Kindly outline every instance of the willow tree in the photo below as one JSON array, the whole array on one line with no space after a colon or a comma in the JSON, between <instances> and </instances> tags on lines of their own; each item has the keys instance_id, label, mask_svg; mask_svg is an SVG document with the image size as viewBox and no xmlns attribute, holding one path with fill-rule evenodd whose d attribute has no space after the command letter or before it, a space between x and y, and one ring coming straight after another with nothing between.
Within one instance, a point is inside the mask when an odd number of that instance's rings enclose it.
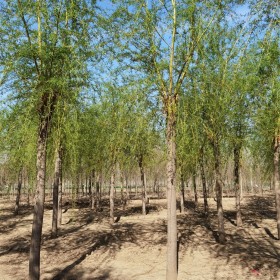
<instances>
[{"instance_id":1,"label":"willow tree","mask_svg":"<svg viewBox=\"0 0 280 280\"><path fill-rule=\"evenodd\" d=\"M104 162L106 161L105 153L105 149L106 137L102 132L102 123L101 119L102 113L101 103L93 103L83 109L78 119L79 126L78 141L77 146L78 152L78 156L81 160L81 163L85 170L86 174L88 178L88 193L90 197L90 206L93 210L95 206L95 198L97 199L96 204L98 203L99 196L95 197L94 187L96 182L95 178L97 174L102 172L102 170L105 166Z\"/></svg>"},{"instance_id":2,"label":"willow tree","mask_svg":"<svg viewBox=\"0 0 280 280\"><path fill-rule=\"evenodd\" d=\"M258 86L255 91L258 107L255 112L254 118L255 126L254 134L255 144L258 150L258 156L260 156L265 164L266 168L273 174L273 179L275 191L276 199L277 225L278 239L280 239L280 189L279 166L280 144L280 97L279 92L280 88L279 77L278 73L280 68L279 59L280 52L277 37L279 40L279 34L275 37L269 34L264 42L260 42L260 47L261 51L259 55L259 61Z\"/></svg>"},{"instance_id":3,"label":"willow tree","mask_svg":"<svg viewBox=\"0 0 280 280\"><path fill-rule=\"evenodd\" d=\"M271 174L275 190L277 220L277 225L278 239L280 239L280 180L279 172L280 134L280 114L279 110L280 106L279 83L279 68L280 70L279 57L280 52L279 45L279 40L280 36L279 29L279 21L280 5L279 1L262 1L250 0L249 5L254 19L253 23L255 31L254 49L254 67L257 72L255 76L255 88L251 90L251 95L254 103L252 123L253 127L252 138L252 143L251 147L256 159L266 173Z\"/></svg>"},{"instance_id":4,"label":"willow tree","mask_svg":"<svg viewBox=\"0 0 280 280\"><path fill-rule=\"evenodd\" d=\"M33 169L35 168L34 162L36 147L36 125L29 119L28 114L28 104L24 104L26 105L22 107L14 107L8 114L5 123L5 131L6 133L4 141L5 148L5 152L8 156L8 164L10 168L12 174L15 169L17 180L17 186L15 206L15 215L19 214L20 206L20 201L24 176L26 176L28 171L30 179L34 173Z\"/></svg>"},{"instance_id":5,"label":"willow tree","mask_svg":"<svg viewBox=\"0 0 280 280\"><path fill-rule=\"evenodd\" d=\"M177 164L180 169L181 177L181 182L180 186L181 192L180 198L181 206L181 212L184 212L184 187L186 179L191 176L193 181L194 189L195 207L198 203L198 199L195 181L196 179L196 174L198 170L199 156L199 148L201 144L201 135L199 132L199 111L196 110L200 107L199 106L196 100L197 98L197 93L193 89L193 84L187 92L183 92L180 100L178 117L177 134Z\"/></svg>"},{"instance_id":6,"label":"willow tree","mask_svg":"<svg viewBox=\"0 0 280 280\"><path fill-rule=\"evenodd\" d=\"M47 160L53 164L49 164L49 169L52 168L54 174L53 183L53 207L52 228L52 232L51 234L53 238L58 237L58 230L61 224L62 214L62 168L65 154L72 153L71 157L75 158L76 153L71 150L68 150L69 146L69 141L72 145L76 145L76 139L74 135L77 124L76 113L78 106L73 102L69 102L69 99L64 99L60 98L56 105L56 109L53 116L52 127L49 136L48 152L48 156ZM69 91L72 95L73 99L77 99L76 93ZM48 172L51 173L50 169Z\"/></svg>"},{"instance_id":7,"label":"willow tree","mask_svg":"<svg viewBox=\"0 0 280 280\"><path fill-rule=\"evenodd\" d=\"M205 34L208 28L215 19L215 10L218 8L213 1L210 6L207 1L178 1L174 0L170 1L155 1L121 1L121 6L113 15L113 26L119 26L118 32L115 36L116 41L121 50L126 62L132 66L132 70L141 73L148 74L154 82L154 88L157 92L160 99L166 122L167 164L166 170L167 174L168 225L167 242L167 279L177 279L177 233L176 210L176 123L179 97L183 85L189 75L189 68L196 51L196 46L198 42ZM119 32L120 26L124 32Z\"/></svg>"},{"instance_id":8,"label":"willow tree","mask_svg":"<svg viewBox=\"0 0 280 280\"><path fill-rule=\"evenodd\" d=\"M200 114L203 134L211 147L214 161L215 187L217 206L218 229L219 239L219 243L225 243L225 237L223 211L223 206L222 202L224 181L222 173L222 166L229 154L229 131L233 126L237 135L235 138L235 150L236 161L239 169L241 142L244 138L244 128L240 133L240 123L236 124L232 119L233 115L233 110L238 117L246 99L246 95L244 88L240 89L237 82L240 73L238 72L240 67L246 61L241 59L249 43L251 33L248 27L248 23L234 12L236 7L231 2L226 1L220 4L217 14L217 19L208 31L208 36L201 41L198 50L197 69L198 73L194 78L198 95L201 99L200 104ZM246 122L247 115L243 114L242 125ZM244 102L237 109L236 106L242 102ZM235 176L240 175L238 169ZM235 185L239 190L239 184ZM240 208L240 202L236 203ZM229 17L224 17L226 13ZM243 90L243 95L239 94ZM241 95L244 98L240 100ZM237 101L238 99L239 103L232 101Z\"/></svg>"},{"instance_id":9,"label":"willow tree","mask_svg":"<svg viewBox=\"0 0 280 280\"><path fill-rule=\"evenodd\" d=\"M100 96L100 102L93 106L99 106L96 116L95 116L98 135L95 135L97 144L95 153L99 154L98 159L104 159L103 162L97 162L100 166L107 170L110 175L110 222L114 224L115 191L117 164L121 164L122 151L127 145L126 140L126 135L128 124L130 123L129 114L130 105L129 94L122 86L117 87L114 85L108 83L104 85L102 94ZM95 132L91 131L89 135L93 136Z\"/></svg>"},{"instance_id":10,"label":"willow tree","mask_svg":"<svg viewBox=\"0 0 280 280\"><path fill-rule=\"evenodd\" d=\"M139 168L142 187L142 214L146 216L147 190L147 173L148 165L152 158L156 147L160 145L160 136L158 131L156 128L156 122L157 120L154 106L147 93L150 89L147 85L147 81L143 81L140 85L129 86L127 90L130 94L129 110L127 116L130 121L127 127L126 138L127 147L124 148L123 153L123 159L129 157L136 161Z\"/></svg>"},{"instance_id":11,"label":"willow tree","mask_svg":"<svg viewBox=\"0 0 280 280\"><path fill-rule=\"evenodd\" d=\"M40 253L45 193L46 157L48 134L52 125L52 121L59 99L66 99L70 102L76 95L85 77L86 71L84 62L87 58L85 54L88 46L88 30L92 18L90 12L95 10L88 1L69 1L56 2L44 0L38 0L34 2L17 0L13 1L1 2L2 47L4 59L3 70L12 89L15 84L20 85L23 89L19 95L16 91L12 93L13 102L20 102L27 99L33 106L33 118L35 115L38 127L37 142L37 175L36 192L31 240L29 264L29 279L40 279Z\"/></svg>"},{"instance_id":12,"label":"willow tree","mask_svg":"<svg viewBox=\"0 0 280 280\"><path fill-rule=\"evenodd\" d=\"M17 182L15 208L14 212L16 216L20 210L20 201L24 177L26 178L28 173L29 178L34 177L34 158L36 147L36 139L34 135L36 135L36 125L29 117L29 111L30 107L28 103L20 104L11 108L6 108L3 115L4 115L1 123L1 153L7 155L6 165L9 169L9 173L8 176L11 181Z\"/></svg>"},{"instance_id":13,"label":"willow tree","mask_svg":"<svg viewBox=\"0 0 280 280\"><path fill-rule=\"evenodd\" d=\"M233 172L236 200L236 223L237 227L242 227L241 194L241 178L242 156L243 152L248 146L248 141L250 137L251 131L252 114L253 110L252 94L257 85L257 73L255 64L254 53L251 48L247 48L247 51L239 57L238 61L230 66L231 70L229 75L230 79L228 83L228 87L231 98L230 96L231 109L228 114L229 137L228 142L232 150L234 167L233 165Z\"/></svg>"}]
</instances>

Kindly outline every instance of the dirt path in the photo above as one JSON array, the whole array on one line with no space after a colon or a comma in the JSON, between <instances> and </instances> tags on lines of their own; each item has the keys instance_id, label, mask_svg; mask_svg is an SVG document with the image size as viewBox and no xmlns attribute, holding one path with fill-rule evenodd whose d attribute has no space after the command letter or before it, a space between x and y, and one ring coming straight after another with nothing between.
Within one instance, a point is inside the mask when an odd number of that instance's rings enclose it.
<instances>
[{"instance_id":1,"label":"dirt path","mask_svg":"<svg viewBox=\"0 0 280 280\"><path fill-rule=\"evenodd\" d=\"M51 279L55 280L64 279L75 279L82 280L86 279L139 280L158 280L165 279L166 255L166 213L164 200L152 200L152 205L150 213L144 217L140 214L141 208L138 200L131 202L127 212L122 212L120 219L114 226L109 226L108 219L103 219L107 209L100 213L93 213L84 206L74 209L70 209L63 215L63 225L58 239L50 239L51 217L51 210L47 208L45 212L41 261L41 279ZM190 279L195 280L220 280L280 279L280 242L275 238L276 232L275 212L273 206L273 196L266 197L252 197L243 200L244 207L244 229L238 230L235 225L234 214L234 198L224 198L225 218L225 227L227 235L227 245L221 245L216 242L216 227L215 202L211 201L211 213L208 220L201 213L191 210L185 215L178 214L179 242L179 271L178 280ZM1 200L0 219L0 280L23 280L28 279L28 259L30 235L32 219L32 209L24 206L19 217L13 217L12 212L12 204L7 201Z\"/></svg>"}]
</instances>

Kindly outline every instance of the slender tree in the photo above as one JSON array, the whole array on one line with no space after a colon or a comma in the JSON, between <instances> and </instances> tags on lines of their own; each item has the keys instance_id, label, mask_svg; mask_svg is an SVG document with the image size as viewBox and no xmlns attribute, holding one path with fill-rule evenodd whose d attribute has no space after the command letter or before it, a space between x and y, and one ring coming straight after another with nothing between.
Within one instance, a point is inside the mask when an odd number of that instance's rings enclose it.
<instances>
[{"instance_id":1,"label":"slender tree","mask_svg":"<svg viewBox=\"0 0 280 280\"><path fill-rule=\"evenodd\" d=\"M36 165L37 171L36 190L29 262L29 278L33 280L40 278L40 252L44 209L46 168L46 156L48 135L58 100L62 98L76 97L75 91L81 86L81 78L84 78L86 73L83 62L86 58L84 54L87 47L87 32L89 23L86 19L90 18L89 11L91 11L86 0L79 4L75 1L70 3L54 3L50 1L39 0L31 4L25 1L19 0L1 4L1 24L4 32L6 48L4 52L5 60L4 69L10 76L11 85L22 85L25 89L24 94L16 98L28 100L33 106L33 117L36 111L38 128L37 141L37 161ZM79 46L75 43L79 41Z\"/></svg>"},{"instance_id":2,"label":"slender tree","mask_svg":"<svg viewBox=\"0 0 280 280\"><path fill-rule=\"evenodd\" d=\"M279 91L280 86L278 77L279 67L279 63L278 59L279 55L279 47L276 38L279 38L279 34L275 33L278 37L271 36L271 32L265 41L260 43L262 51L259 64L259 86L257 92L258 107L254 118L255 122L255 139L257 140L254 144L261 145L262 151L258 153L262 158L266 166L266 168L272 172L275 191L276 202L277 222L278 239L280 239L280 216L279 165L279 131L280 123L279 104L280 100Z\"/></svg>"},{"instance_id":3,"label":"slender tree","mask_svg":"<svg viewBox=\"0 0 280 280\"><path fill-rule=\"evenodd\" d=\"M131 49L126 48L125 53L126 58L133 63L133 71L145 71L152 77L162 104L166 126L167 164L166 170L167 176L168 225L167 242L167 279L177 279L177 233L176 210L176 127L178 108L178 102L182 89L183 85L189 76L189 69L196 50L197 44L205 34L212 23L216 18L215 13L218 7L212 2L213 6L207 5L205 1L201 6L195 1L187 2L173 0L169 2L161 1L138 1L137 4L130 1L122 1L122 6L116 13L119 19L113 24L122 24L126 32L121 41L119 38L122 34L116 34L116 39L119 44L125 41L126 46Z\"/></svg>"},{"instance_id":4,"label":"slender tree","mask_svg":"<svg viewBox=\"0 0 280 280\"><path fill-rule=\"evenodd\" d=\"M60 143L56 150L55 155L55 170L54 174L53 191L53 209L52 230L52 236L53 238L57 237L58 233L58 228L60 225L60 220L59 216L61 215L61 207L60 202L61 192L60 187L61 189L62 169L62 146Z\"/></svg>"}]
</instances>

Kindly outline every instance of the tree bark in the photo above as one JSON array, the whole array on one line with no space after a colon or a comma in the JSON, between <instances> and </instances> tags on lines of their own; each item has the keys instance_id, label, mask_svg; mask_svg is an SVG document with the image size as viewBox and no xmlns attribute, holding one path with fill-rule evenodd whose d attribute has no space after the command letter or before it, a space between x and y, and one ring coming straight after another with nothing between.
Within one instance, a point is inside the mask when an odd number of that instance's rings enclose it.
<instances>
[{"instance_id":1,"label":"tree bark","mask_svg":"<svg viewBox=\"0 0 280 280\"><path fill-rule=\"evenodd\" d=\"M167 134L166 132L167 140L167 273L166 279L169 280L177 279L178 264L177 245L177 228L176 205L176 186L175 182L176 174L176 146L175 142L176 132L175 113L171 113L171 115L167 115Z\"/></svg>"},{"instance_id":2,"label":"tree bark","mask_svg":"<svg viewBox=\"0 0 280 280\"><path fill-rule=\"evenodd\" d=\"M56 151L55 171L54 174L53 193L53 208L52 227L52 238L56 238L58 234L59 216L60 203L61 201L59 197L60 197L61 175L61 154L60 147L58 147Z\"/></svg>"},{"instance_id":3,"label":"tree bark","mask_svg":"<svg viewBox=\"0 0 280 280\"><path fill-rule=\"evenodd\" d=\"M142 189L142 214L145 215L146 215L146 201L147 197L146 184L146 176L143 165L143 155L140 155L138 159L138 162L140 170L141 177Z\"/></svg>"},{"instance_id":4,"label":"tree bark","mask_svg":"<svg viewBox=\"0 0 280 280\"><path fill-rule=\"evenodd\" d=\"M89 179L88 191L90 198L90 206L92 203L91 204L92 192L92 175L90 172Z\"/></svg>"},{"instance_id":5,"label":"tree bark","mask_svg":"<svg viewBox=\"0 0 280 280\"><path fill-rule=\"evenodd\" d=\"M88 176L86 172L85 183L85 193L87 197L88 195Z\"/></svg>"},{"instance_id":6,"label":"tree bark","mask_svg":"<svg viewBox=\"0 0 280 280\"><path fill-rule=\"evenodd\" d=\"M277 220L277 226L278 240L280 240L280 181L279 166L280 146L280 135L278 134L277 133L274 139L274 184L276 200L276 204Z\"/></svg>"},{"instance_id":7,"label":"tree bark","mask_svg":"<svg viewBox=\"0 0 280 280\"><path fill-rule=\"evenodd\" d=\"M181 186L180 191L181 189L180 196L180 212L183 213L185 212L185 186L184 179L182 171L181 172Z\"/></svg>"},{"instance_id":8,"label":"tree bark","mask_svg":"<svg viewBox=\"0 0 280 280\"><path fill-rule=\"evenodd\" d=\"M96 210L98 210L100 206L100 200L101 196L100 191L100 174L99 174L97 179L96 180Z\"/></svg>"},{"instance_id":9,"label":"tree bark","mask_svg":"<svg viewBox=\"0 0 280 280\"><path fill-rule=\"evenodd\" d=\"M113 224L114 222L114 196L115 180L115 162L112 166L111 170L110 187L110 223Z\"/></svg>"},{"instance_id":10,"label":"tree bark","mask_svg":"<svg viewBox=\"0 0 280 280\"><path fill-rule=\"evenodd\" d=\"M34 210L32 230L31 237L30 253L29 258L29 280L39 280L40 276L40 255L41 241L43 221L44 208L45 194L45 186L46 164L46 153L47 141L48 119L42 118L40 122L37 144L37 161L36 166L37 170L36 189L35 201Z\"/></svg>"},{"instance_id":11,"label":"tree bark","mask_svg":"<svg viewBox=\"0 0 280 280\"><path fill-rule=\"evenodd\" d=\"M253 169L254 168L250 167L250 180L251 194L255 194L253 180Z\"/></svg>"},{"instance_id":12,"label":"tree bark","mask_svg":"<svg viewBox=\"0 0 280 280\"><path fill-rule=\"evenodd\" d=\"M59 159L60 157L59 166L59 177L58 194L58 227L60 227L62 223L62 194L63 196L62 187L62 162L63 152L62 147L60 144L59 151Z\"/></svg>"},{"instance_id":13,"label":"tree bark","mask_svg":"<svg viewBox=\"0 0 280 280\"><path fill-rule=\"evenodd\" d=\"M217 204L218 222L218 235L219 241L221 244L225 244L226 240L225 236L224 223L223 211L222 200L222 184L220 166L220 152L219 143L215 142L213 144L214 153L215 167L215 174L216 182L215 187Z\"/></svg>"},{"instance_id":14,"label":"tree bark","mask_svg":"<svg viewBox=\"0 0 280 280\"><path fill-rule=\"evenodd\" d=\"M124 211L126 209L127 197L127 192L124 196L124 175L122 171L120 174L121 191L121 201L123 208Z\"/></svg>"},{"instance_id":15,"label":"tree bark","mask_svg":"<svg viewBox=\"0 0 280 280\"><path fill-rule=\"evenodd\" d=\"M15 205L15 209L14 214L17 215L18 215L19 211L19 206L21 193L22 185L22 176L23 168L21 167L18 175L18 179L17 192Z\"/></svg>"},{"instance_id":16,"label":"tree bark","mask_svg":"<svg viewBox=\"0 0 280 280\"><path fill-rule=\"evenodd\" d=\"M200 157L199 161L200 169L201 178L203 190L204 208L204 214L207 215L209 210L207 198L207 188L205 172L204 167L204 156L203 149L201 149Z\"/></svg>"},{"instance_id":17,"label":"tree bark","mask_svg":"<svg viewBox=\"0 0 280 280\"><path fill-rule=\"evenodd\" d=\"M194 173L192 176L193 185L194 193L195 207L196 210L198 206L198 199L197 190L196 181L196 177Z\"/></svg>"},{"instance_id":18,"label":"tree bark","mask_svg":"<svg viewBox=\"0 0 280 280\"><path fill-rule=\"evenodd\" d=\"M80 190L80 185L79 174L77 174L76 180L75 195L75 200L76 202L79 198Z\"/></svg>"},{"instance_id":19,"label":"tree bark","mask_svg":"<svg viewBox=\"0 0 280 280\"><path fill-rule=\"evenodd\" d=\"M96 187L96 173L94 169L92 170L91 179L92 177L91 185L92 183L91 190L91 209L94 210L95 208L95 203Z\"/></svg>"},{"instance_id":20,"label":"tree bark","mask_svg":"<svg viewBox=\"0 0 280 280\"><path fill-rule=\"evenodd\" d=\"M240 179L240 156L241 148L239 147L235 147L234 150L234 182L235 186L236 204L236 221L237 227L241 227L242 225L241 205L241 198Z\"/></svg>"},{"instance_id":21,"label":"tree bark","mask_svg":"<svg viewBox=\"0 0 280 280\"><path fill-rule=\"evenodd\" d=\"M29 180L28 178L27 189L27 205L30 206L30 191Z\"/></svg>"},{"instance_id":22,"label":"tree bark","mask_svg":"<svg viewBox=\"0 0 280 280\"><path fill-rule=\"evenodd\" d=\"M126 198L127 202L130 198L130 189L128 176L126 173L125 178L125 184Z\"/></svg>"}]
</instances>

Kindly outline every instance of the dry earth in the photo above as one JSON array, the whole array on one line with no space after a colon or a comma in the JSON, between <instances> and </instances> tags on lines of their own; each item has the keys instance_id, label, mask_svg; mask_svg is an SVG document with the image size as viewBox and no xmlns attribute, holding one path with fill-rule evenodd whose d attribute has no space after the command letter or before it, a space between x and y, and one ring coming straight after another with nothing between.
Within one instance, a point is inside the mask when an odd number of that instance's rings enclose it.
<instances>
[{"instance_id":1,"label":"dry earth","mask_svg":"<svg viewBox=\"0 0 280 280\"><path fill-rule=\"evenodd\" d=\"M165 279L166 255L166 201L153 199L150 204L150 210L148 215L142 217L140 201L131 201L126 212L119 210L120 220L112 226L108 223L106 200L102 206L103 211L99 213L91 212L85 202L77 203L76 207L70 208L63 216L63 223L58 239L50 239L51 217L51 207L47 205L44 218L43 239L41 258L41 279L94 280L110 279L115 280L158 280ZM247 197L243 199L244 227L240 230L235 226L234 205L234 198L224 198L225 222L225 228L227 235L227 245L221 245L216 242L216 225L215 202L210 199L211 211L209 218L205 218L201 213L201 200L199 211L193 211L191 202L186 203L189 209L187 214L178 214L179 240L179 280L223 280L280 279L280 242L276 238L276 226L274 204L274 196L261 196ZM22 206L20 215L16 218L13 214L13 201L1 198L0 203L0 280L23 280L28 279L28 259L30 236L32 220L32 207Z\"/></svg>"}]
</instances>

